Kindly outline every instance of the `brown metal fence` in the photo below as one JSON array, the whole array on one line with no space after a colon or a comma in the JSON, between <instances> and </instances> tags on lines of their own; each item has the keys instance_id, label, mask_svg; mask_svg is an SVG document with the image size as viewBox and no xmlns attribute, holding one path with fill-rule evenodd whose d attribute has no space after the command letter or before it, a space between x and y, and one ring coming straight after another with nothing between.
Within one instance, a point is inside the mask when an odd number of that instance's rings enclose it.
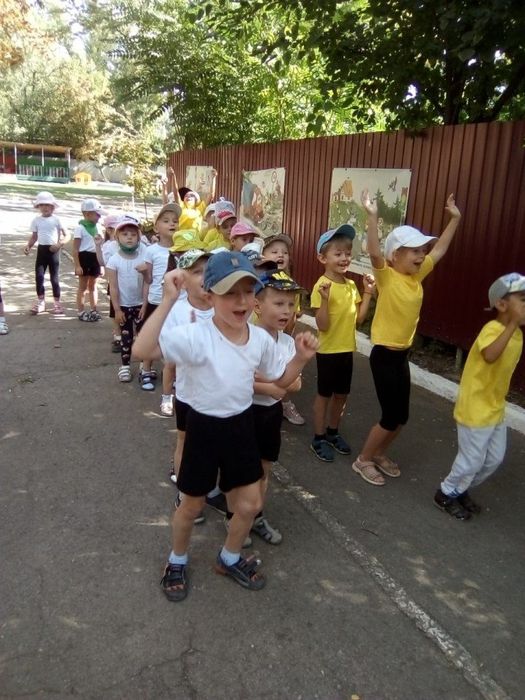
<instances>
[{"instance_id":1,"label":"brown metal fence","mask_svg":"<svg viewBox=\"0 0 525 700\"><path fill-rule=\"evenodd\" d=\"M187 165L212 165L218 170L217 193L240 205L242 171L282 167L286 169L283 230L291 235L294 241L294 276L309 289L321 272L315 253L315 242L320 234L327 229L332 169L338 167L373 168L409 168L412 173L406 221L427 233L439 234L445 226L444 204L449 193L453 192L464 216L451 249L425 284L425 297L419 328L421 334L467 349L482 325L490 317L482 310L486 305L488 285L498 276L509 271L525 271L525 122L494 122L487 124L474 124L430 128L416 135L403 131L388 133L371 133L177 152L170 155L169 163L174 169L180 184L184 183ZM516 385L525 390L525 362L523 357L516 375Z\"/></svg>"}]
</instances>

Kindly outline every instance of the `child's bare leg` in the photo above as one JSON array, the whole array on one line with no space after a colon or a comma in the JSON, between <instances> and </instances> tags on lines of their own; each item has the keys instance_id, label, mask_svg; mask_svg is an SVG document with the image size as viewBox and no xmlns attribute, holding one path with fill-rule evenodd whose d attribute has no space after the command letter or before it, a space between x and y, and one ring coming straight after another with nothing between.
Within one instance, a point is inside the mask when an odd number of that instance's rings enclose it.
<instances>
[{"instance_id":1,"label":"child's bare leg","mask_svg":"<svg viewBox=\"0 0 525 700\"><path fill-rule=\"evenodd\" d=\"M364 461L370 461L374 457L379 456L383 456L386 450L399 433L402 427L403 426L399 426L393 431L384 429L378 424L374 425L369 434L361 452L359 458Z\"/></svg>"},{"instance_id":2,"label":"child's bare leg","mask_svg":"<svg viewBox=\"0 0 525 700\"><path fill-rule=\"evenodd\" d=\"M96 310L97 306L98 296L98 291L96 283L97 278L91 276L87 278L87 287L88 293L89 303L91 310Z\"/></svg>"},{"instance_id":3,"label":"child's bare leg","mask_svg":"<svg viewBox=\"0 0 525 700\"><path fill-rule=\"evenodd\" d=\"M255 516L260 512L262 507L261 488L260 480L252 484L233 489L226 494L229 510L234 513L229 523L228 532L224 546L230 553L240 553L243 544L251 528Z\"/></svg>"},{"instance_id":4,"label":"child's bare leg","mask_svg":"<svg viewBox=\"0 0 525 700\"><path fill-rule=\"evenodd\" d=\"M87 288L88 279L85 275L79 276L78 284L77 295L76 295L77 309L79 313L84 312L84 294Z\"/></svg>"},{"instance_id":5,"label":"child's bare leg","mask_svg":"<svg viewBox=\"0 0 525 700\"><path fill-rule=\"evenodd\" d=\"M317 394L314 400L313 408L314 422L314 430L317 435L322 435L325 433L326 425L326 416L330 400L330 398L321 396Z\"/></svg>"},{"instance_id":6,"label":"child's bare leg","mask_svg":"<svg viewBox=\"0 0 525 700\"><path fill-rule=\"evenodd\" d=\"M261 460L262 467L264 472L263 476L260 481L261 491L261 497L263 506L266 499L266 495L268 487L269 481L269 477L271 472L272 466L272 462L265 460Z\"/></svg>"},{"instance_id":7,"label":"child's bare leg","mask_svg":"<svg viewBox=\"0 0 525 700\"><path fill-rule=\"evenodd\" d=\"M173 382L175 381L176 369L174 364L168 363L163 364L162 377L162 391L163 395L168 395L172 394L173 388Z\"/></svg>"},{"instance_id":8,"label":"child's bare leg","mask_svg":"<svg viewBox=\"0 0 525 700\"><path fill-rule=\"evenodd\" d=\"M344 394L345 395L334 394L329 405L328 416L328 428L338 430L339 424L344 412L347 403L348 395Z\"/></svg>"},{"instance_id":9,"label":"child's bare leg","mask_svg":"<svg viewBox=\"0 0 525 700\"><path fill-rule=\"evenodd\" d=\"M182 457L185 438L185 431L177 430L177 439L175 448L174 453L174 470L177 477L180 469Z\"/></svg>"},{"instance_id":10,"label":"child's bare leg","mask_svg":"<svg viewBox=\"0 0 525 700\"><path fill-rule=\"evenodd\" d=\"M172 547L173 551L176 556L182 556L187 553L195 519L203 509L205 500L204 497L195 497L184 494L182 501L175 511L172 518Z\"/></svg>"}]
</instances>

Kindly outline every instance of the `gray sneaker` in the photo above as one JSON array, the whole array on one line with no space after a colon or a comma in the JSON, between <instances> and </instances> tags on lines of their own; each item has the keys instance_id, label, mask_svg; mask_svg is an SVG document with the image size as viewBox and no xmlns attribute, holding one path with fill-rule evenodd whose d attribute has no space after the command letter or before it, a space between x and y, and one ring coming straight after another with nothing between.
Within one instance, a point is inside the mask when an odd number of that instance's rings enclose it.
<instances>
[{"instance_id":1,"label":"gray sneaker","mask_svg":"<svg viewBox=\"0 0 525 700\"><path fill-rule=\"evenodd\" d=\"M277 545L281 543L283 538L281 533L270 525L264 516L256 518L250 531L255 533L268 543L273 545Z\"/></svg>"},{"instance_id":2,"label":"gray sneaker","mask_svg":"<svg viewBox=\"0 0 525 700\"><path fill-rule=\"evenodd\" d=\"M101 321L102 317L97 310L91 310L89 313L89 321L92 322Z\"/></svg>"}]
</instances>

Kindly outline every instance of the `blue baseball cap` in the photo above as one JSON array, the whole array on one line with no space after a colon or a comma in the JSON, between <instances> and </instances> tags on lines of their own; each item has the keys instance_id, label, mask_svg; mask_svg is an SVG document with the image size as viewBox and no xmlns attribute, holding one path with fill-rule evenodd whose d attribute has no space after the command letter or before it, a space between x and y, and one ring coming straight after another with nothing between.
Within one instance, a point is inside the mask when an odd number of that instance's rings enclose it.
<instances>
[{"instance_id":1,"label":"blue baseball cap","mask_svg":"<svg viewBox=\"0 0 525 700\"><path fill-rule=\"evenodd\" d=\"M355 238L356 232L353 226L348 224L344 224L334 229L332 229L327 231L321 235L317 243L317 253L320 254L323 246L328 242L336 235L342 235L348 237L351 241Z\"/></svg>"},{"instance_id":2,"label":"blue baseball cap","mask_svg":"<svg viewBox=\"0 0 525 700\"><path fill-rule=\"evenodd\" d=\"M252 264L244 254L236 251L224 251L211 256L206 266L203 285L206 291L211 291L216 294L222 295L228 292L238 280L245 278L253 279L256 283L254 291L258 291L260 284L259 279Z\"/></svg>"}]
</instances>

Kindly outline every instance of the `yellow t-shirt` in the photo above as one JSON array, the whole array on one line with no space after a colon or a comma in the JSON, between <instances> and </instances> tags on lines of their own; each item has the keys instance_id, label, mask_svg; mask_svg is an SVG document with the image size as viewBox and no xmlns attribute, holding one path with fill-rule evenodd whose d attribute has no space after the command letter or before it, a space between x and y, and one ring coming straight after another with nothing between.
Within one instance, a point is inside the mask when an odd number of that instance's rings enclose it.
<instances>
[{"instance_id":1,"label":"yellow t-shirt","mask_svg":"<svg viewBox=\"0 0 525 700\"><path fill-rule=\"evenodd\" d=\"M193 229L200 235L203 214L207 205L203 202L201 202L194 208L189 208L183 205L182 206L182 212L179 221L179 230L186 230Z\"/></svg>"},{"instance_id":2,"label":"yellow t-shirt","mask_svg":"<svg viewBox=\"0 0 525 700\"><path fill-rule=\"evenodd\" d=\"M433 269L434 265L432 258L426 255L418 273L414 275L406 275L398 272L386 264L382 269L373 269L378 292L375 314L371 325L371 341L373 345L382 345L402 349L409 348L412 344L419 318L420 311L423 299L423 290L421 282Z\"/></svg>"},{"instance_id":3,"label":"yellow t-shirt","mask_svg":"<svg viewBox=\"0 0 525 700\"><path fill-rule=\"evenodd\" d=\"M505 398L508 392L512 375L521 355L523 344L523 334L520 328L516 329L503 352L495 362L489 363L485 361L481 352L499 337L505 328L503 324L496 320L492 320L483 327L470 350L461 378L458 396L453 416L457 422L468 427L481 428L499 424L503 421L505 410Z\"/></svg>"},{"instance_id":4,"label":"yellow t-shirt","mask_svg":"<svg viewBox=\"0 0 525 700\"><path fill-rule=\"evenodd\" d=\"M205 246L205 249L209 251L213 250L217 248L224 247L230 250L231 248L231 244L229 240L225 239L217 228L211 228L206 234L203 241Z\"/></svg>"},{"instance_id":5,"label":"yellow t-shirt","mask_svg":"<svg viewBox=\"0 0 525 700\"><path fill-rule=\"evenodd\" d=\"M356 347L356 328L357 306L361 301L361 297L353 280L347 279L343 283L335 282L324 275L316 282L311 295L311 307L317 309L321 307L321 296L319 292L319 286L324 283L331 283L328 305L329 327L327 331L319 331L319 340L320 344L318 352L324 354L328 354L355 351Z\"/></svg>"}]
</instances>

